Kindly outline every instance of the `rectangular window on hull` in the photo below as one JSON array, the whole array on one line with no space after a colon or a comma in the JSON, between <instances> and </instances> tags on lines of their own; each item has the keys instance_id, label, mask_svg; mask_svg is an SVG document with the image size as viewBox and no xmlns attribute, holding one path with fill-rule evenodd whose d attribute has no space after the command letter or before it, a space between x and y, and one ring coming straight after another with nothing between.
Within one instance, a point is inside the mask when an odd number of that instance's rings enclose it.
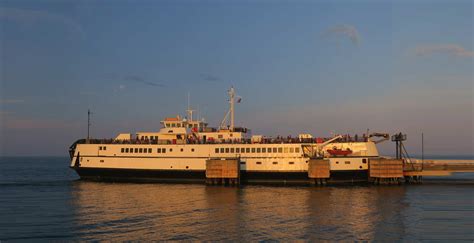
<instances>
[{"instance_id":1,"label":"rectangular window on hull","mask_svg":"<svg viewBox=\"0 0 474 243\"><path fill-rule=\"evenodd\" d=\"M292 146L289 150L290 153L294 153L294 148Z\"/></svg>"},{"instance_id":2,"label":"rectangular window on hull","mask_svg":"<svg viewBox=\"0 0 474 243\"><path fill-rule=\"evenodd\" d=\"M266 153L266 148L262 148L262 153Z\"/></svg>"},{"instance_id":3,"label":"rectangular window on hull","mask_svg":"<svg viewBox=\"0 0 474 243\"><path fill-rule=\"evenodd\" d=\"M284 153L288 153L289 149L288 151L288 147L285 147L284 149Z\"/></svg>"},{"instance_id":4,"label":"rectangular window on hull","mask_svg":"<svg viewBox=\"0 0 474 243\"><path fill-rule=\"evenodd\" d=\"M150 148L148 148L148 153L152 153L152 149Z\"/></svg>"},{"instance_id":5,"label":"rectangular window on hull","mask_svg":"<svg viewBox=\"0 0 474 243\"><path fill-rule=\"evenodd\" d=\"M225 148L225 152L228 153L230 152L230 149L229 148Z\"/></svg>"},{"instance_id":6,"label":"rectangular window on hull","mask_svg":"<svg viewBox=\"0 0 474 243\"><path fill-rule=\"evenodd\" d=\"M278 153L282 153L283 152L283 148L279 147L278 149Z\"/></svg>"},{"instance_id":7,"label":"rectangular window on hull","mask_svg":"<svg viewBox=\"0 0 474 243\"><path fill-rule=\"evenodd\" d=\"M250 148L246 148L246 153L250 153Z\"/></svg>"},{"instance_id":8,"label":"rectangular window on hull","mask_svg":"<svg viewBox=\"0 0 474 243\"><path fill-rule=\"evenodd\" d=\"M273 153L277 153L277 148L275 148L277 147L273 148Z\"/></svg>"},{"instance_id":9,"label":"rectangular window on hull","mask_svg":"<svg viewBox=\"0 0 474 243\"><path fill-rule=\"evenodd\" d=\"M236 153L240 153L240 148L236 148L236 152L235 150Z\"/></svg>"},{"instance_id":10,"label":"rectangular window on hull","mask_svg":"<svg viewBox=\"0 0 474 243\"><path fill-rule=\"evenodd\" d=\"M129 153L129 148L125 148L125 153Z\"/></svg>"},{"instance_id":11,"label":"rectangular window on hull","mask_svg":"<svg viewBox=\"0 0 474 243\"><path fill-rule=\"evenodd\" d=\"M234 153L235 152L233 147L232 149L231 147L230 152L230 153Z\"/></svg>"},{"instance_id":12,"label":"rectangular window on hull","mask_svg":"<svg viewBox=\"0 0 474 243\"><path fill-rule=\"evenodd\" d=\"M299 147L295 148L295 153L299 153L300 151Z\"/></svg>"},{"instance_id":13,"label":"rectangular window on hull","mask_svg":"<svg viewBox=\"0 0 474 243\"><path fill-rule=\"evenodd\" d=\"M166 148L162 148L162 153L166 153Z\"/></svg>"},{"instance_id":14,"label":"rectangular window on hull","mask_svg":"<svg viewBox=\"0 0 474 243\"><path fill-rule=\"evenodd\" d=\"M125 149L123 148L121 148L121 153L124 153L125 151Z\"/></svg>"},{"instance_id":15,"label":"rectangular window on hull","mask_svg":"<svg viewBox=\"0 0 474 243\"><path fill-rule=\"evenodd\" d=\"M215 153L219 153L219 148L215 148Z\"/></svg>"},{"instance_id":16,"label":"rectangular window on hull","mask_svg":"<svg viewBox=\"0 0 474 243\"><path fill-rule=\"evenodd\" d=\"M261 148L257 148L257 153L261 153Z\"/></svg>"},{"instance_id":17,"label":"rectangular window on hull","mask_svg":"<svg viewBox=\"0 0 474 243\"><path fill-rule=\"evenodd\" d=\"M135 150L135 153L138 153L138 148L135 148L134 152Z\"/></svg>"},{"instance_id":18,"label":"rectangular window on hull","mask_svg":"<svg viewBox=\"0 0 474 243\"><path fill-rule=\"evenodd\" d=\"M224 148L220 148L220 153L224 153Z\"/></svg>"},{"instance_id":19,"label":"rectangular window on hull","mask_svg":"<svg viewBox=\"0 0 474 243\"><path fill-rule=\"evenodd\" d=\"M251 148L252 153L255 153L256 149L255 148Z\"/></svg>"},{"instance_id":20,"label":"rectangular window on hull","mask_svg":"<svg viewBox=\"0 0 474 243\"><path fill-rule=\"evenodd\" d=\"M241 148L241 153L245 153L245 148Z\"/></svg>"},{"instance_id":21,"label":"rectangular window on hull","mask_svg":"<svg viewBox=\"0 0 474 243\"><path fill-rule=\"evenodd\" d=\"M142 153L143 151L143 149L141 148L139 148L139 153Z\"/></svg>"},{"instance_id":22,"label":"rectangular window on hull","mask_svg":"<svg viewBox=\"0 0 474 243\"><path fill-rule=\"evenodd\" d=\"M158 148L157 151L157 153L161 153L161 148Z\"/></svg>"}]
</instances>

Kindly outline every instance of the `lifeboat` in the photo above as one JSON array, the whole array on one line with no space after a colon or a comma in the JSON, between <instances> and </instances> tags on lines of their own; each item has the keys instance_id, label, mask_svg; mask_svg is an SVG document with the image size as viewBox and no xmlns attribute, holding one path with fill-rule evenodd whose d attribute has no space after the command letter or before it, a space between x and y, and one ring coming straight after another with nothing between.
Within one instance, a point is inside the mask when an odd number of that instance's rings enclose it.
<instances>
[{"instance_id":1,"label":"lifeboat","mask_svg":"<svg viewBox=\"0 0 474 243\"><path fill-rule=\"evenodd\" d=\"M348 156L346 155L352 154L352 150L350 148L344 149L346 150L335 148L335 147L332 149L328 149L327 152L333 156Z\"/></svg>"}]
</instances>

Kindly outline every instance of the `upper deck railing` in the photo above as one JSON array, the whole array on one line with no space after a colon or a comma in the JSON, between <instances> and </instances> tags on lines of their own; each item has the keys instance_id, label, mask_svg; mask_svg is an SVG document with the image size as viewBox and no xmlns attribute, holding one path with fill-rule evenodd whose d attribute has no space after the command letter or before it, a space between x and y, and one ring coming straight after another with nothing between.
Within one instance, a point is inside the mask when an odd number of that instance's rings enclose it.
<instances>
[{"instance_id":1,"label":"upper deck railing","mask_svg":"<svg viewBox=\"0 0 474 243\"><path fill-rule=\"evenodd\" d=\"M307 143L317 143L315 144L324 143L332 138L299 138L290 136L286 137L277 136L276 138L262 138L257 141L250 139L246 138L238 139L211 139L209 138L205 141L202 139L193 138L181 139L164 140L160 139L157 140L153 139L89 139L89 142L85 139L77 141L77 144L284 144ZM345 135L341 138L334 141L335 142L367 142L368 140L367 136L363 135L362 137Z\"/></svg>"}]
</instances>

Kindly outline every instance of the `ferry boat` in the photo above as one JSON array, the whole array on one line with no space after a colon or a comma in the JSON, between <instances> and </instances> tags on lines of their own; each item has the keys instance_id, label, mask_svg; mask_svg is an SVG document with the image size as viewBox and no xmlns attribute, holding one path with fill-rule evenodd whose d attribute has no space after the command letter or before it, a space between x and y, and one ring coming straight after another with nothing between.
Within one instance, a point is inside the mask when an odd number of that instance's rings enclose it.
<instances>
[{"instance_id":1,"label":"ferry boat","mask_svg":"<svg viewBox=\"0 0 474 243\"><path fill-rule=\"evenodd\" d=\"M308 183L308 162L315 158L328 161L331 179L351 180L367 180L368 160L380 157L375 144L388 139L388 134L365 134L361 137L337 136L329 138L316 138L309 134L300 134L296 137L268 137L260 135L252 135L250 129L234 126L234 106L240 100L233 87L228 90L229 100L229 109L218 128L212 128L202 119L193 119L193 110L188 108L186 117L177 116L165 118L161 123L162 127L157 131L118 134L114 139L93 139L89 138L77 140L70 147L70 168L74 169L82 179L114 181L206 182L206 161L232 159L238 161L240 183ZM383 138L377 141L373 140L375 135Z\"/></svg>"}]
</instances>

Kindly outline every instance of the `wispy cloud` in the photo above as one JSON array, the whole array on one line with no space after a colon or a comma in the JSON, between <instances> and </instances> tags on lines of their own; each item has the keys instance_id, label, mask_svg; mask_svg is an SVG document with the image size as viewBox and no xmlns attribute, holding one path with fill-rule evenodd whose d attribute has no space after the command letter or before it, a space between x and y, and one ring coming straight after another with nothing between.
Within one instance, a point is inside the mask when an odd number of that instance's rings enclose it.
<instances>
[{"instance_id":1,"label":"wispy cloud","mask_svg":"<svg viewBox=\"0 0 474 243\"><path fill-rule=\"evenodd\" d=\"M72 19L68 17L61 15L44 11L38 10L34 10L15 8L10 8L0 7L0 20L14 21L20 23L28 23L51 22L58 22L63 24L69 30L73 32L77 33L83 38L85 37L85 33L81 25Z\"/></svg>"},{"instance_id":2,"label":"wispy cloud","mask_svg":"<svg viewBox=\"0 0 474 243\"><path fill-rule=\"evenodd\" d=\"M220 79L220 78L214 75L210 74L203 73L203 74L200 75L200 76L203 80L208 82L217 83L223 80Z\"/></svg>"},{"instance_id":3,"label":"wispy cloud","mask_svg":"<svg viewBox=\"0 0 474 243\"><path fill-rule=\"evenodd\" d=\"M427 56L435 54L442 54L440 53L451 55L458 57L474 57L474 52L472 51L467 50L463 47L457 44L423 44L425 45L420 45L416 47L415 52L416 55L421 56Z\"/></svg>"},{"instance_id":4,"label":"wispy cloud","mask_svg":"<svg viewBox=\"0 0 474 243\"><path fill-rule=\"evenodd\" d=\"M14 104L22 103L26 102L22 99L1 99L0 102L0 104Z\"/></svg>"},{"instance_id":5,"label":"wispy cloud","mask_svg":"<svg viewBox=\"0 0 474 243\"><path fill-rule=\"evenodd\" d=\"M326 36L341 36L349 38L353 44L358 45L359 45L360 41L360 35L358 31L354 26L350 25L337 25L330 28L324 32L325 37Z\"/></svg>"},{"instance_id":6,"label":"wispy cloud","mask_svg":"<svg viewBox=\"0 0 474 243\"><path fill-rule=\"evenodd\" d=\"M140 83L152 86L159 87L167 87L164 84L160 83L159 83L148 81L144 78L140 76L136 75L128 75L123 78L123 80L128 81L137 82L135 83ZM125 86L124 87L125 89Z\"/></svg>"}]
</instances>

